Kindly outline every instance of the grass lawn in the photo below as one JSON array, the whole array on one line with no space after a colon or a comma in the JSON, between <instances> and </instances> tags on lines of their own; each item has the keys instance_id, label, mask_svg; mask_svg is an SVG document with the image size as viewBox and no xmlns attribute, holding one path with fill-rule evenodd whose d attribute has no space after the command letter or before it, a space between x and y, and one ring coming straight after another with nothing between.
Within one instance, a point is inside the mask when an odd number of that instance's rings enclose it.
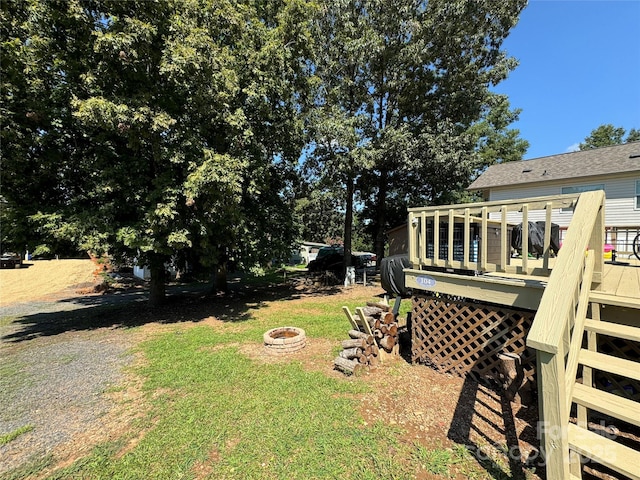
<instances>
[{"instance_id":1,"label":"grass lawn","mask_svg":"<svg viewBox=\"0 0 640 480\"><path fill-rule=\"evenodd\" d=\"M140 400L124 407L140 411L136 420L110 442L98 444L89 455L54 471L42 464L6 474L2 478L25 478L34 468L41 473L33 477L57 479L385 479L512 478L501 469L497 474L479 464L464 447L427 449L423 445L401 441L402 427L364 419L361 410L361 397L372 389L366 378L348 377L328 369L350 327L340 308L343 304L353 309L374 298L364 295L335 301L331 295L311 297L299 303L288 298L246 303L246 311L227 315L225 322L215 318L200 322L187 322L165 325L145 335L146 339L136 347L140 361L132 368L131 375L141 386ZM329 352L318 350L277 360L260 357L263 333L270 328L289 325L305 329L309 344L329 345ZM125 334L140 334L146 327L135 327Z\"/></svg>"}]
</instances>

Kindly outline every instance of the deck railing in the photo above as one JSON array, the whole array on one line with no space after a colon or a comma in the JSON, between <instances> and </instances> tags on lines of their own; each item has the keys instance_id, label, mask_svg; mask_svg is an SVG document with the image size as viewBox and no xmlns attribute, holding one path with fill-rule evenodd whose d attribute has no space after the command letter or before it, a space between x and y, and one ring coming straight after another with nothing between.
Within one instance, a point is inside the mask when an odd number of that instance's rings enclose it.
<instances>
[{"instance_id":1,"label":"deck railing","mask_svg":"<svg viewBox=\"0 0 640 480\"><path fill-rule=\"evenodd\" d=\"M580 194L570 194L524 199L444 206L411 208L409 212L409 258L415 269L441 268L477 271L481 273L496 272L549 276L551 269L550 261L551 255L552 214L554 210L575 208ZM522 239L529 239L529 222L534 221L544 222L544 247L542 253L542 266L536 266L529 260L529 246L527 241L522 241L520 259L517 263L511 261L511 235L515 226L521 224ZM601 276L602 249L596 255L596 269L595 276L598 282Z\"/></svg>"},{"instance_id":2,"label":"deck railing","mask_svg":"<svg viewBox=\"0 0 640 480\"><path fill-rule=\"evenodd\" d=\"M581 194L561 249L555 264L527 339L527 346L537 350L537 366L544 453L548 478L567 479L573 474L579 477L580 460L576 456L570 457L568 435L569 417L578 366L578 357L582 343L590 293L598 285L593 283L594 271L602 270L604 233L604 192L596 191Z\"/></svg>"}]
</instances>

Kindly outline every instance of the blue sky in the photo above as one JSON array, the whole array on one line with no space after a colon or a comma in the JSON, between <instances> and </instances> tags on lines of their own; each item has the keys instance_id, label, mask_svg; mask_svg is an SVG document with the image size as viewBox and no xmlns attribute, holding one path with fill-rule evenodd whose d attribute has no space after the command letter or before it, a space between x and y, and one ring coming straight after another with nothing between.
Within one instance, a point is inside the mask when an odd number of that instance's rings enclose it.
<instances>
[{"instance_id":1,"label":"blue sky","mask_svg":"<svg viewBox=\"0 0 640 480\"><path fill-rule=\"evenodd\" d=\"M521 65L494 90L509 95L511 107L522 109L519 121L511 126L520 130L520 136L529 141L530 146L524 158L529 159L571 151L598 126L609 123L627 130L633 128L640 129L640 0L532 0L522 13L518 24L503 44L508 54L518 59Z\"/></svg>"}]
</instances>

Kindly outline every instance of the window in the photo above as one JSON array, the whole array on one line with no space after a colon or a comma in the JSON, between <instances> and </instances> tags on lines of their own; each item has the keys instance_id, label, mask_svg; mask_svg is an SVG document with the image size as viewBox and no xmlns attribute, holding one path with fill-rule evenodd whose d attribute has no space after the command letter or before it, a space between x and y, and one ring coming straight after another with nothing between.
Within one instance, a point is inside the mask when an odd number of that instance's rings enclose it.
<instances>
[{"instance_id":1,"label":"window","mask_svg":"<svg viewBox=\"0 0 640 480\"><path fill-rule=\"evenodd\" d=\"M635 186L636 184L635 194L636 192L636 197L635 208L639 210L640 210L640 180L637 180Z\"/></svg>"},{"instance_id":2,"label":"window","mask_svg":"<svg viewBox=\"0 0 640 480\"><path fill-rule=\"evenodd\" d=\"M591 185L582 185L578 186L562 187L562 194L571 194L587 192L587 191L604 190L604 184L595 184ZM569 212L573 210L570 208L565 208L561 210L564 212Z\"/></svg>"}]
</instances>

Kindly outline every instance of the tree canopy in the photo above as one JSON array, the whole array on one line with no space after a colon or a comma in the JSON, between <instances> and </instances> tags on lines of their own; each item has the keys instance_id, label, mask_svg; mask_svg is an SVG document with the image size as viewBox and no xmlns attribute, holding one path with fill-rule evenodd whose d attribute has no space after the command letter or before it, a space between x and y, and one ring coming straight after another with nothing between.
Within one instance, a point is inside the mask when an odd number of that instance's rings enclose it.
<instances>
[{"instance_id":1,"label":"tree canopy","mask_svg":"<svg viewBox=\"0 0 640 480\"><path fill-rule=\"evenodd\" d=\"M306 17L313 7L305 1L230 2L211 0L41 2L3 1L3 70L8 73L3 85L3 196L11 207L16 241L30 242L28 223L47 233L47 238L63 238L97 254L104 252L116 257L135 257L152 269L152 304L163 299L164 263L171 257L198 259L210 267L230 258L251 266L288 250L295 235L291 220L293 205L289 186L303 141L303 126L300 114L308 86L309 26Z\"/></svg>"},{"instance_id":2,"label":"tree canopy","mask_svg":"<svg viewBox=\"0 0 640 480\"><path fill-rule=\"evenodd\" d=\"M627 134L625 129L621 127L616 127L611 124L604 124L591 131L591 132L579 146L579 150L585 150L602 147L632 142L636 141L640 141L640 130L633 128L631 128Z\"/></svg>"},{"instance_id":3,"label":"tree canopy","mask_svg":"<svg viewBox=\"0 0 640 480\"><path fill-rule=\"evenodd\" d=\"M18 249L78 249L151 266L152 277L151 304L159 303L164 295L164 264L170 260L180 265L199 265L213 272L230 261L244 269L287 255L299 234L345 239L345 259L351 251L354 205L359 205L358 232L368 227L381 257L385 230L405 214L408 203L442 203L454 201L476 171L492 162L519 159L528 146L509 125L518 117L506 98L491 91L517 64L502 49L502 42L516 23L526 0L396 0L165 0L153 3L143 0L4 0L0 12L2 86L0 111L2 148L1 241ZM302 151L308 185L303 185L299 160ZM306 223L312 218L324 225L312 231ZM336 217L344 218L343 231L336 231Z\"/></svg>"},{"instance_id":4,"label":"tree canopy","mask_svg":"<svg viewBox=\"0 0 640 480\"><path fill-rule=\"evenodd\" d=\"M314 151L308 160L326 181L342 185L345 193L345 265L349 257L350 214L356 192L364 204L379 258L383 255L385 230L390 226L389 211L396 223L399 212L404 220L409 202L444 203L452 201L468 184L474 172L490 163L521 158L528 145L518 138L518 131L509 131L506 126L517 118L518 111L510 111L507 98L492 93L491 88L506 78L517 62L501 49L502 42L516 22L526 1L512 0L504 2L455 0L432 0L428 1L400 0L393 2L378 0L325 0L318 11L315 73L319 80L312 126Z\"/></svg>"}]
</instances>

